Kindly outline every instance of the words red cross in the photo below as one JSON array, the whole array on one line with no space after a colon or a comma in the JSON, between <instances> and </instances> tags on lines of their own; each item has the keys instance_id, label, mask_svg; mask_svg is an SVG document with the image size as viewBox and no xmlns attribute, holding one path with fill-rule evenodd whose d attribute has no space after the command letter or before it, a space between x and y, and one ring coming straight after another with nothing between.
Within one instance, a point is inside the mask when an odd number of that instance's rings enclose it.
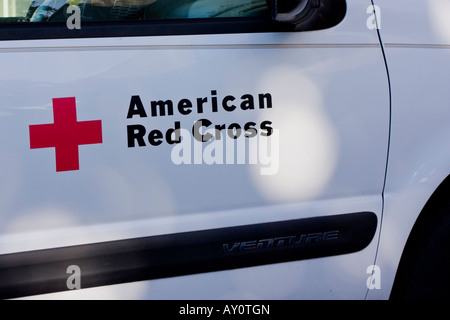
<instances>
[{"instance_id":1,"label":"words red cross","mask_svg":"<svg viewBox=\"0 0 450 320\"><path fill-rule=\"evenodd\" d=\"M78 145L102 143L102 131L101 120L77 122L75 97L57 98L53 99L53 108L54 124L49 124L29 125L30 141L30 149L43 148L55 148L56 166L56 172L62 171L79 170L79 156Z\"/></svg>"}]
</instances>

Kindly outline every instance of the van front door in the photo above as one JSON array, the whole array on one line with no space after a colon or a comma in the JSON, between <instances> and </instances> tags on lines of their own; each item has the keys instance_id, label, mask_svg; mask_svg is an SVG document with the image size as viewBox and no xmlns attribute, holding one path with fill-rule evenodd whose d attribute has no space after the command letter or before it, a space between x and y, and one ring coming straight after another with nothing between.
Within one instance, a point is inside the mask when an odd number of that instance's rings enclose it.
<instances>
[{"instance_id":1,"label":"van front door","mask_svg":"<svg viewBox=\"0 0 450 320\"><path fill-rule=\"evenodd\" d=\"M361 298L378 283L368 280L374 260L382 210L382 194L387 154L389 119L389 92L385 65L370 1L206 0L102 0L70 1L4 0L0 32L0 177L0 287L3 298L70 290L60 294L88 294L101 285L114 285L100 291L113 297L154 298L217 298L298 299Z\"/></svg>"}]
</instances>

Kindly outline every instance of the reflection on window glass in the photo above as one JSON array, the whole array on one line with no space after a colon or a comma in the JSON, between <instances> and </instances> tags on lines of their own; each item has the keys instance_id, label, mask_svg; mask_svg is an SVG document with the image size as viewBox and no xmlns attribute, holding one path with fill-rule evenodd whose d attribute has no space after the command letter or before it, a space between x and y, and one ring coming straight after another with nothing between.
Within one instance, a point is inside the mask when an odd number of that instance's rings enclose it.
<instances>
[{"instance_id":1,"label":"reflection on window glass","mask_svg":"<svg viewBox=\"0 0 450 320\"><path fill-rule=\"evenodd\" d=\"M80 7L81 21L103 21L126 20L151 20L174 19L205 18L238 17L268 16L267 0L0 0L1 4L0 11L0 23L17 22L56 22L66 21L69 15L66 11L68 6L74 5Z\"/></svg>"}]
</instances>

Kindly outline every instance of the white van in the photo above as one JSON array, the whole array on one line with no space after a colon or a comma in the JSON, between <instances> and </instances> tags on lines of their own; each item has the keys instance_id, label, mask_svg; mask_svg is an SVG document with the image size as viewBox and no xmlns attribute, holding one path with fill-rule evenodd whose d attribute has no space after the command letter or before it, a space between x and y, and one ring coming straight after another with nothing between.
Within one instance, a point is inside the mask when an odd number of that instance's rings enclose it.
<instances>
[{"instance_id":1,"label":"white van","mask_svg":"<svg viewBox=\"0 0 450 320\"><path fill-rule=\"evenodd\" d=\"M1 0L0 15L0 298L199 299L351 299L440 298L448 296L448 263L450 168L450 29L448 22L450 7L447 0L68 0Z\"/></svg>"}]
</instances>

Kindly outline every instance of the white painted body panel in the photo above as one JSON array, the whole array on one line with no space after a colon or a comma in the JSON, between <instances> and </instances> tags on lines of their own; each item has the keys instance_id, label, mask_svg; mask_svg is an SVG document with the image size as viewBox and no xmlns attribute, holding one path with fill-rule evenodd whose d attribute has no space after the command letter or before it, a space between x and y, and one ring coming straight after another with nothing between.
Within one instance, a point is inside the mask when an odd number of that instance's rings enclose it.
<instances>
[{"instance_id":1,"label":"white painted body panel","mask_svg":"<svg viewBox=\"0 0 450 320\"><path fill-rule=\"evenodd\" d=\"M392 94L392 129L385 195L385 206L379 251L376 264L381 268L384 285L381 290L371 290L367 298L376 299L388 299L389 295L403 249L412 227L431 195L450 172L450 112L448 83L450 83L450 37L448 25L450 10L448 1L415 1L413 5L410 1L375 1L382 11L382 23L381 34L385 49L391 82Z\"/></svg>"},{"instance_id":2,"label":"white painted body panel","mask_svg":"<svg viewBox=\"0 0 450 320\"><path fill-rule=\"evenodd\" d=\"M7 41L0 42L1 93L0 124L1 165L0 198L1 225L0 253L8 253L188 231L372 210L381 219L389 130L389 92L385 65L376 30L368 29L366 24L369 1L348 1L348 12L343 22L331 29L311 32L143 37L127 38ZM356 253L332 257L97 288L46 295L38 298L67 298L258 299L364 299L367 293L367 267L374 264L378 241L379 224L376 235L367 248ZM127 148L126 126L136 123L166 131L178 120L188 130L199 118L207 118L215 124L271 121L280 134L280 168L275 175L261 175L261 165L175 165L171 160L172 146L166 144L136 148ZM76 97L78 121L102 119L103 144L80 147L80 170L75 172L55 172L54 151L50 149L30 150L28 126L52 122L51 98ZM209 97L211 90L217 90L217 96L271 93L274 101L272 109L194 114L151 118L126 118L132 95L139 95L147 109L149 100Z\"/></svg>"}]
</instances>

